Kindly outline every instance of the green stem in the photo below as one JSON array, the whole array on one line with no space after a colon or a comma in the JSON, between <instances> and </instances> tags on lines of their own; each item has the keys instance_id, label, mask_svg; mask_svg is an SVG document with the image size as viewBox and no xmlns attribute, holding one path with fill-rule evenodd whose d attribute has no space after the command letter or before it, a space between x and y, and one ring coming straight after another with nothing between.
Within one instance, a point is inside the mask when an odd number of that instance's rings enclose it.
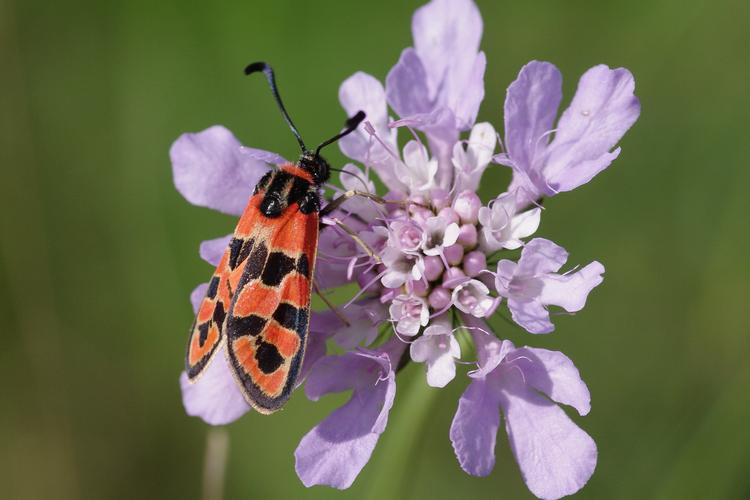
<instances>
[{"instance_id":1,"label":"green stem","mask_svg":"<svg viewBox=\"0 0 750 500\"><path fill-rule=\"evenodd\" d=\"M203 482L203 492L202 496L203 500L221 500L223 497L224 479L227 461L229 445L229 437L226 427L211 427L208 432L206 438L206 446L204 459Z\"/></svg>"}]
</instances>

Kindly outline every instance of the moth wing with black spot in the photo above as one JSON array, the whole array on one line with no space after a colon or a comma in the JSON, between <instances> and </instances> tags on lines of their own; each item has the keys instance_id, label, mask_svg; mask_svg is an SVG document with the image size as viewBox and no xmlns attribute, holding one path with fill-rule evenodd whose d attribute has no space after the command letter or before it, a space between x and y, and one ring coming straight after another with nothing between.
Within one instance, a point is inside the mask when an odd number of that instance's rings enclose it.
<instances>
[{"instance_id":1,"label":"moth wing with black spot","mask_svg":"<svg viewBox=\"0 0 750 500\"><path fill-rule=\"evenodd\" d=\"M193 381L203 372L226 335L226 317L244 268L243 264L251 252L255 242L251 234L257 225L259 215L253 207L259 203L260 196L254 195L249 202L235 229L233 236L224 253L209 283L205 297L201 301L188 341L186 360L186 370L189 380Z\"/></svg>"},{"instance_id":2,"label":"moth wing with black spot","mask_svg":"<svg viewBox=\"0 0 750 500\"><path fill-rule=\"evenodd\" d=\"M253 247L244 264L244 268L231 303L226 321L227 353L230 363L247 400L260 413L270 413L277 410L288 400L300 371L307 341L310 299L319 228L318 212L302 213L296 203L290 206L278 217L271 219L258 215L258 223L252 233Z\"/></svg>"}]
</instances>

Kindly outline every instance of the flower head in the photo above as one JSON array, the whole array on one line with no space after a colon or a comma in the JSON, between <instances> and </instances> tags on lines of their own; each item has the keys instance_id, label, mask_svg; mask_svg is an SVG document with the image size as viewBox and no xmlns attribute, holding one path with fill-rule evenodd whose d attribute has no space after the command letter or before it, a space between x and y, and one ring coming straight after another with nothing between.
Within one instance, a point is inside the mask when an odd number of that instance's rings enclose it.
<instances>
[{"instance_id":1,"label":"flower head","mask_svg":"<svg viewBox=\"0 0 750 500\"><path fill-rule=\"evenodd\" d=\"M441 387L464 380L456 366L474 364L449 433L460 466L472 475L489 475L494 463L494 444L502 412L512 449L529 489L540 498L555 498L574 493L585 484L596 466L596 448L591 438L574 423L556 403L572 406L583 416L590 410L589 393L571 360L559 352L515 345L497 337L484 320L508 309L514 321L530 333L548 333L554 329L547 307L556 306L572 313L582 309L591 290L602 282L603 266L597 262L559 274L569 255L561 246L542 238L529 239L541 227L541 199L580 186L609 165L620 152L612 149L640 114L632 76L627 70L597 66L584 73L573 101L554 126L561 95L559 70L549 63L532 61L508 88L504 120L505 143L500 145L492 123L474 123L484 95L485 54L479 50L483 21L473 0L433 0L417 10L412 20L413 46L405 49L383 82L363 72L354 73L339 87L339 101L349 115L364 109L367 121L338 144L349 160L338 177L345 190L367 191L369 196L347 200L322 220L314 278L318 291L349 284L359 289L353 298L329 311L313 311L299 380L311 401L330 393L351 391L351 398L304 436L295 453L297 474L304 484L348 488L364 467L385 428L395 395L397 371L408 362L424 363L427 385ZM278 154L242 146L227 129L216 127L179 137L170 151L176 187L193 204L239 215L257 181L270 167L285 160ZM200 378L192 384L183 373L181 384L186 411L216 425L229 423L251 409L233 376L223 343ZM513 168L512 182L483 203L477 192L484 171L495 161ZM202 243L199 255L216 266L231 237L221 237ZM375 175L388 190L378 202ZM204 284L193 292L194 303L207 292ZM332 342L345 352L339 355L327 354Z\"/></svg>"}]
</instances>

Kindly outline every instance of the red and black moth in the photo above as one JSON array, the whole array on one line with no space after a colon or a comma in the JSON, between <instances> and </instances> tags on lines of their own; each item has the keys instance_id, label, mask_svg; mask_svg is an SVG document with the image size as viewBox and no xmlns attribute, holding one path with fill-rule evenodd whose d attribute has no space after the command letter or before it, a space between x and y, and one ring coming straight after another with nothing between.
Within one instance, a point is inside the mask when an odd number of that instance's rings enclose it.
<instances>
[{"instance_id":1,"label":"red and black moth","mask_svg":"<svg viewBox=\"0 0 750 500\"><path fill-rule=\"evenodd\" d=\"M307 341L311 294L321 216L320 188L329 178L330 166L320 155L321 149L355 130L365 117L362 110L348 120L344 130L312 151L308 150L283 105L276 86L272 67L259 61L244 68L247 75L260 71L264 73L283 116L300 144L302 155L296 164L289 163L269 172L259 181L235 229L233 236L212 277L190 333L186 358L186 371L190 381L195 381L205 369L222 343L226 343L226 353L233 372L247 402L260 413L271 413L282 407L293 390L300 371ZM341 197L325 207L324 212L329 212L340 204Z\"/></svg>"}]
</instances>

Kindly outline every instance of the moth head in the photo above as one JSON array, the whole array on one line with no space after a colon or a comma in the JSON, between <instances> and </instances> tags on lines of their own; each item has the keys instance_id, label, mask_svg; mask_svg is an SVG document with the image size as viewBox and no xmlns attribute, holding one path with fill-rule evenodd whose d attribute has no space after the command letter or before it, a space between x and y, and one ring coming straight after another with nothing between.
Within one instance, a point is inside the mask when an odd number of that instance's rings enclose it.
<instances>
[{"instance_id":1,"label":"moth head","mask_svg":"<svg viewBox=\"0 0 750 500\"><path fill-rule=\"evenodd\" d=\"M311 174L313 181L316 185L321 185L326 182L327 182L330 177L330 165L318 152L306 151L301 155L299 162L300 167Z\"/></svg>"}]
</instances>

